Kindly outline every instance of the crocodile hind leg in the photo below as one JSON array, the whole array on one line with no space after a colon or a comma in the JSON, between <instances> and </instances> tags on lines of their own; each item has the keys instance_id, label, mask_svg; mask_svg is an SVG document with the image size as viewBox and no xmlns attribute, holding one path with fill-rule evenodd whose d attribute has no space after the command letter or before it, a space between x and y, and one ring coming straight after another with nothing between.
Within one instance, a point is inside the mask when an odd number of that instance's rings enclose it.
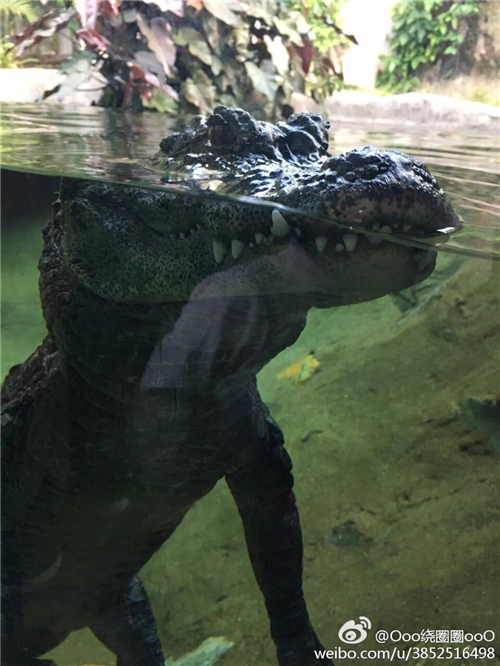
<instances>
[{"instance_id":1,"label":"crocodile hind leg","mask_svg":"<svg viewBox=\"0 0 500 666\"><path fill-rule=\"evenodd\" d=\"M165 661L157 631L156 624L145 589L137 578L133 578L129 584L120 603L104 612L100 619L90 627L95 636L111 651L117 656L117 666L163 666Z\"/></svg>"}]
</instances>

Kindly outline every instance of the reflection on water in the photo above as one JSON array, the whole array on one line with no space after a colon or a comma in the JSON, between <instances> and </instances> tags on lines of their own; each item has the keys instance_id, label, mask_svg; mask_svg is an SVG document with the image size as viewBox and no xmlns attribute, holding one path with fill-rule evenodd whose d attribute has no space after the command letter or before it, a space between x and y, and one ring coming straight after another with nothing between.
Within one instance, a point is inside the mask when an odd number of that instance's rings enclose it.
<instances>
[{"instance_id":1,"label":"reflection on water","mask_svg":"<svg viewBox=\"0 0 500 666\"><path fill-rule=\"evenodd\" d=\"M2 167L50 175L63 175L153 187L165 187L165 173L153 170L147 160L157 152L160 141L175 129L174 121L160 114L148 113L135 114L94 108L73 112L48 106L4 105L2 116ZM442 250L495 258L500 258L500 188L499 171L500 145L489 136L474 135L464 136L454 133L414 134L396 129L392 131L363 131L355 125L336 127L333 120L330 134L331 140L330 151L335 155L366 144L382 148L400 149L421 159L428 165L464 222L463 228L455 232ZM216 173L193 180L192 174L176 173L168 175L174 190L199 194L206 180L212 181ZM266 203L252 201L256 206Z\"/></svg>"}]
</instances>

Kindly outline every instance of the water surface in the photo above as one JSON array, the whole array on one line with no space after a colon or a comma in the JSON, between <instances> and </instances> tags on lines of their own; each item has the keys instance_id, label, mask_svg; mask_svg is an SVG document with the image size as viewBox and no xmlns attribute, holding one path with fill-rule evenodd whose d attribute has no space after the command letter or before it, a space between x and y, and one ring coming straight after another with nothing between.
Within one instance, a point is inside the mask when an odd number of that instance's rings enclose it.
<instances>
[{"instance_id":1,"label":"water surface","mask_svg":"<svg viewBox=\"0 0 500 666\"><path fill-rule=\"evenodd\" d=\"M142 165L157 152L161 139L182 126L171 118L157 113L133 113L91 108L75 111L45 105L4 105L1 122L2 153L1 165L6 168L50 175L69 176L157 188L164 187L164 174ZM330 151L337 154L365 145L402 150L418 157L427 164L449 197L463 221L463 227L452 234L442 251L468 254L496 259L500 258L500 146L493 136L463 135L456 133L413 133L393 127L378 131L360 129L356 124L338 126L332 118ZM189 174L176 173L169 176L176 190L194 195L215 196L199 190L203 179L195 182ZM263 206L265 202L254 200L253 204ZM253 200L239 198L246 204Z\"/></svg>"}]
</instances>

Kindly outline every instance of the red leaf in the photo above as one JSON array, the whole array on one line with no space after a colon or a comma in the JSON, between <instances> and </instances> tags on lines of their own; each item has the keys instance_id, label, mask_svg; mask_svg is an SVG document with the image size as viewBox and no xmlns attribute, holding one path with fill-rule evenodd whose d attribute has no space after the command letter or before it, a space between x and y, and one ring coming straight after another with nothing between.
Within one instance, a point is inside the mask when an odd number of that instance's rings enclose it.
<instances>
[{"instance_id":1,"label":"red leaf","mask_svg":"<svg viewBox=\"0 0 500 666\"><path fill-rule=\"evenodd\" d=\"M161 83L156 75L146 71L142 67L128 60L127 65L132 73L139 79L146 82L151 85L162 90L170 95L175 101L179 101L179 95L170 85Z\"/></svg>"},{"instance_id":2,"label":"red leaf","mask_svg":"<svg viewBox=\"0 0 500 666\"><path fill-rule=\"evenodd\" d=\"M308 74L314 53L314 46L312 42L307 35L301 35L304 46L302 47L295 46L295 48L302 60L302 65L304 73Z\"/></svg>"},{"instance_id":3,"label":"red leaf","mask_svg":"<svg viewBox=\"0 0 500 666\"><path fill-rule=\"evenodd\" d=\"M78 15L82 28L87 29L93 29L96 24L100 0L75 0L74 5Z\"/></svg>"},{"instance_id":4,"label":"red leaf","mask_svg":"<svg viewBox=\"0 0 500 666\"><path fill-rule=\"evenodd\" d=\"M100 5L101 12L105 18L110 19L119 14L118 0L101 0L101 7Z\"/></svg>"},{"instance_id":5,"label":"red leaf","mask_svg":"<svg viewBox=\"0 0 500 666\"><path fill-rule=\"evenodd\" d=\"M141 32L146 38L149 47L156 56L163 67L166 77L171 76L174 70L177 50L173 37L170 24L162 17L158 17L154 18L150 21L149 25L141 14L137 14L137 24Z\"/></svg>"},{"instance_id":6,"label":"red leaf","mask_svg":"<svg viewBox=\"0 0 500 666\"><path fill-rule=\"evenodd\" d=\"M48 37L52 37L56 33L66 27L70 21L75 17L75 10L71 8L55 17L52 10L33 23L27 26L20 34L15 36L14 40L16 44L16 56L19 57L28 48Z\"/></svg>"},{"instance_id":7,"label":"red leaf","mask_svg":"<svg viewBox=\"0 0 500 666\"><path fill-rule=\"evenodd\" d=\"M118 0L75 0L74 4L81 24L84 29L88 28L93 29L95 28L98 16L102 14L107 20L119 14Z\"/></svg>"},{"instance_id":8,"label":"red leaf","mask_svg":"<svg viewBox=\"0 0 500 666\"><path fill-rule=\"evenodd\" d=\"M75 34L84 41L89 46L95 49L100 50L107 50L111 44L107 39L93 28L81 28Z\"/></svg>"}]
</instances>

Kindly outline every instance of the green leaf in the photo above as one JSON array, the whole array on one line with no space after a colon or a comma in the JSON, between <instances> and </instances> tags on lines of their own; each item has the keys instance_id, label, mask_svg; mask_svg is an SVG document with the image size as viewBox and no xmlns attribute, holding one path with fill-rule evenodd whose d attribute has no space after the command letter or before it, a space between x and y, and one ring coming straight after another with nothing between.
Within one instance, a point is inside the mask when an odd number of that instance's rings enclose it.
<instances>
[{"instance_id":1,"label":"green leaf","mask_svg":"<svg viewBox=\"0 0 500 666\"><path fill-rule=\"evenodd\" d=\"M188 27L185 27L178 29L174 36L176 44L180 46L187 46L192 42L198 40L201 36L199 32L193 28Z\"/></svg>"},{"instance_id":2,"label":"green leaf","mask_svg":"<svg viewBox=\"0 0 500 666\"><path fill-rule=\"evenodd\" d=\"M2 0L0 8L2 15L9 15L16 17L23 17L30 22L34 22L38 18L39 14L37 5L40 4L29 0Z\"/></svg>"},{"instance_id":3,"label":"green leaf","mask_svg":"<svg viewBox=\"0 0 500 666\"><path fill-rule=\"evenodd\" d=\"M277 17L273 17L273 21L276 28L281 35L285 35L289 38L291 42L297 46L303 46L303 42L301 37L297 30L284 20Z\"/></svg>"},{"instance_id":4,"label":"green leaf","mask_svg":"<svg viewBox=\"0 0 500 666\"><path fill-rule=\"evenodd\" d=\"M202 36L198 34L198 38L196 41L192 41L188 46L189 52L200 60L205 64L210 66L212 63L213 55L207 43L203 40Z\"/></svg>"},{"instance_id":5,"label":"green leaf","mask_svg":"<svg viewBox=\"0 0 500 666\"><path fill-rule=\"evenodd\" d=\"M248 61L244 63L247 74L255 88L265 96L270 99L273 99L277 89L277 86L275 74L269 72L269 65L264 64L267 62L272 66L271 61L263 61L260 67L253 62Z\"/></svg>"},{"instance_id":6,"label":"green leaf","mask_svg":"<svg viewBox=\"0 0 500 666\"><path fill-rule=\"evenodd\" d=\"M185 99L199 109L202 114L210 114L215 104L215 90L210 79L202 69L198 69L193 76L182 83L181 89Z\"/></svg>"},{"instance_id":7,"label":"green leaf","mask_svg":"<svg viewBox=\"0 0 500 666\"><path fill-rule=\"evenodd\" d=\"M215 17L228 25L233 26L238 23L238 17L228 6L228 4L219 0L203 0L203 5L206 10Z\"/></svg>"}]
</instances>

